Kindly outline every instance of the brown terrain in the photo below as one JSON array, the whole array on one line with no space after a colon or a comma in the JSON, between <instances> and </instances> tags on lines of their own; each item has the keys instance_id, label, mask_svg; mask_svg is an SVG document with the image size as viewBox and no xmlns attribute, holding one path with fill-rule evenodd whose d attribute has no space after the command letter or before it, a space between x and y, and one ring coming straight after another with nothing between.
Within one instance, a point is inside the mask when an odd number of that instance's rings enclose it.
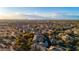
<instances>
[{"instance_id":1,"label":"brown terrain","mask_svg":"<svg viewBox=\"0 0 79 59\"><path fill-rule=\"evenodd\" d=\"M79 49L79 21L77 20L3 20L5 21L0 21L0 51L78 51Z\"/></svg>"}]
</instances>

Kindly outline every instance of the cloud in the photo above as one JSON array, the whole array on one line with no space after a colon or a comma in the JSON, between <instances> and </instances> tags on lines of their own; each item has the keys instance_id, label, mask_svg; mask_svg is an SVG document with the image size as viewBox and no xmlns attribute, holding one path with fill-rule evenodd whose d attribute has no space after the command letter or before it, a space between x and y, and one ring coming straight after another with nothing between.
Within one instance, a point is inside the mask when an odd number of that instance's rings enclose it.
<instances>
[{"instance_id":1,"label":"cloud","mask_svg":"<svg viewBox=\"0 0 79 59\"><path fill-rule=\"evenodd\" d=\"M12 13L4 14L0 15L0 19L79 19L79 13L53 13L55 12L51 13L29 13L23 14L25 13L21 13L15 12L17 13Z\"/></svg>"},{"instance_id":2,"label":"cloud","mask_svg":"<svg viewBox=\"0 0 79 59\"><path fill-rule=\"evenodd\" d=\"M17 12L15 13L10 13L0 14L0 19L26 19L26 17L24 16L25 15Z\"/></svg>"},{"instance_id":3,"label":"cloud","mask_svg":"<svg viewBox=\"0 0 79 59\"><path fill-rule=\"evenodd\" d=\"M15 12L17 13L12 13L4 14L0 15L0 19L48 19L56 16L56 14L43 13L29 13L23 14L25 13L21 13Z\"/></svg>"}]
</instances>

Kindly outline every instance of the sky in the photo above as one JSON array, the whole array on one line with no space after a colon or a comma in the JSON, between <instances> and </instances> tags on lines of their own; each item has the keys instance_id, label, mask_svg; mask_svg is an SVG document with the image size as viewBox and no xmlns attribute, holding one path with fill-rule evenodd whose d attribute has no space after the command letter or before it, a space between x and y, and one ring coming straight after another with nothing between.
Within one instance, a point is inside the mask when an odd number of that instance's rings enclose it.
<instances>
[{"instance_id":1,"label":"sky","mask_svg":"<svg viewBox=\"0 0 79 59\"><path fill-rule=\"evenodd\" d=\"M77 19L78 21L79 17L79 7L0 7L0 19L64 19L62 20L67 19L71 20L70 19L76 20Z\"/></svg>"}]
</instances>

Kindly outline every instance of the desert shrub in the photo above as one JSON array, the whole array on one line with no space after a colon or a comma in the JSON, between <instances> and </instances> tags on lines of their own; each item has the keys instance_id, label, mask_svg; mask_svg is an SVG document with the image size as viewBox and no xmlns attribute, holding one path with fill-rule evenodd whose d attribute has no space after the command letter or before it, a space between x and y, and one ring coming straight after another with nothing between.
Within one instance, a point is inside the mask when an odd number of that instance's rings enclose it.
<instances>
[{"instance_id":1,"label":"desert shrub","mask_svg":"<svg viewBox=\"0 0 79 59\"><path fill-rule=\"evenodd\" d=\"M33 33L24 33L26 34L21 34L23 35L19 36L16 38L15 47L16 50L24 50L22 51L26 50L30 50L31 48L32 42L34 35Z\"/></svg>"}]
</instances>

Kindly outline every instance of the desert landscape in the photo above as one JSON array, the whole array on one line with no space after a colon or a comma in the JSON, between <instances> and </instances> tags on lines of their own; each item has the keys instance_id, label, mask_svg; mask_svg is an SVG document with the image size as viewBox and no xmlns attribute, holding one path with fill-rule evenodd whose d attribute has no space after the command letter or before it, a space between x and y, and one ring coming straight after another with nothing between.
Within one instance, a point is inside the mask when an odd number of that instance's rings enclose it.
<instances>
[{"instance_id":1,"label":"desert landscape","mask_svg":"<svg viewBox=\"0 0 79 59\"><path fill-rule=\"evenodd\" d=\"M79 7L1 7L0 10L0 51L79 51Z\"/></svg>"},{"instance_id":2,"label":"desert landscape","mask_svg":"<svg viewBox=\"0 0 79 59\"><path fill-rule=\"evenodd\" d=\"M12 20L14 21L10 20L6 20L4 21L0 21L0 51L79 51L79 21L77 20Z\"/></svg>"}]
</instances>

